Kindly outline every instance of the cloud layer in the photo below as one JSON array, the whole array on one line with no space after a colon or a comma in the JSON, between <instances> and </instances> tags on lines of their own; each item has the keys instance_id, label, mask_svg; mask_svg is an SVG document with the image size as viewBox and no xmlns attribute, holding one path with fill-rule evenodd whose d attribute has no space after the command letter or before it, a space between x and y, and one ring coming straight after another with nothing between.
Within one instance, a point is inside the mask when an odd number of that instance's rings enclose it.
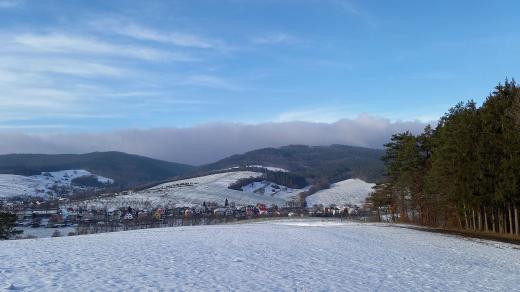
<instances>
[{"instance_id":1,"label":"cloud layer","mask_svg":"<svg viewBox=\"0 0 520 292\"><path fill-rule=\"evenodd\" d=\"M343 119L333 123L293 122L267 123L251 125L230 123L214 123L185 128L128 129L102 133L48 134L27 134L7 132L0 133L0 153L45 153L49 154L62 153L83 153L95 151L120 151L147 156L159 159L197 165L212 162L230 155L265 147L277 147L292 144L319 145L343 144L376 148L380 148L389 138L393 133L409 130L416 133L421 131L426 124L419 122L393 122L387 119L364 115L352 119Z\"/></svg>"}]
</instances>

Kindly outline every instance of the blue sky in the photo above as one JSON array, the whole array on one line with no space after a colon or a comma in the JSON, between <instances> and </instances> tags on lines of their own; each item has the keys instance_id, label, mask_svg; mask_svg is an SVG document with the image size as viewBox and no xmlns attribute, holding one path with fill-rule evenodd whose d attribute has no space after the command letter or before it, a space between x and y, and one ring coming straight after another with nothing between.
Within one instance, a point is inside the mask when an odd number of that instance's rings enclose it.
<instances>
[{"instance_id":1,"label":"blue sky","mask_svg":"<svg viewBox=\"0 0 520 292\"><path fill-rule=\"evenodd\" d=\"M99 132L133 128L191 127L216 122L254 124L273 122L302 121L331 123L344 118L351 119L366 115L397 121L434 121L458 101L472 98L481 102L497 83L507 77L520 76L520 22L518 1L369 1L340 0L278 1L261 0L183 1L58 1L0 0L0 130L26 133L57 132Z\"/></svg>"}]
</instances>

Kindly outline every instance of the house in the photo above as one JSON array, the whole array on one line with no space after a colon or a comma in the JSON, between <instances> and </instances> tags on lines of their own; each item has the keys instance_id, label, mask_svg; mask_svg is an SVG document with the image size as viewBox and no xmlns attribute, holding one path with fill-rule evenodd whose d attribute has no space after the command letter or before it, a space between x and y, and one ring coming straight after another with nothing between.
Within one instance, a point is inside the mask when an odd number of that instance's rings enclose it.
<instances>
[{"instance_id":1,"label":"house","mask_svg":"<svg viewBox=\"0 0 520 292\"><path fill-rule=\"evenodd\" d=\"M149 215L150 215L148 211L144 210L142 211L138 211L137 218L142 220L149 219Z\"/></svg>"},{"instance_id":2,"label":"house","mask_svg":"<svg viewBox=\"0 0 520 292\"><path fill-rule=\"evenodd\" d=\"M234 212L232 208L227 208L225 212L225 216L233 216L234 214Z\"/></svg>"},{"instance_id":3,"label":"house","mask_svg":"<svg viewBox=\"0 0 520 292\"><path fill-rule=\"evenodd\" d=\"M217 208L213 211L214 215L219 216L226 216L228 211L228 208L222 207L218 208Z\"/></svg>"},{"instance_id":4,"label":"house","mask_svg":"<svg viewBox=\"0 0 520 292\"><path fill-rule=\"evenodd\" d=\"M268 209L266 205L264 204L259 204L261 203L257 204L256 208L258 209L258 214L261 215L268 215Z\"/></svg>"},{"instance_id":5,"label":"house","mask_svg":"<svg viewBox=\"0 0 520 292\"><path fill-rule=\"evenodd\" d=\"M250 206L247 206L245 211L247 216L252 216L256 214L257 214L257 210L254 206L248 205Z\"/></svg>"},{"instance_id":6,"label":"house","mask_svg":"<svg viewBox=\"0 0 520 292\"><path fill-rule=\"evenodd\" d=\"M123 219L123 220L127 220L130 221L134 219L134 216L129 212L128 212L124 214Z\"/></svg>"},{"instance_id":7,"label":"house","mask_svg":"<svg viewBox=\"0 0 520 292\"><path fill-rule=\"evenodd\" d=\"M157 208L153 214L153 217L154 219L159 221L160 220L164 217L165 212L164 209L160 208L158 208L158 210Z\"/></svg>"},{"instance_id":8,"label":"house","mask_svg":"<svg viewBox=\"0 0 520 292\"><path fill-rule=\"evenodd\" d=\"M50 217L49 221L53 223L64 223L64 219L62 215L60 214L54 214Z\"/></svg>"},{"instance_id":9,"label":"house","mask_svg":"<svg viewBox=\"0 0 520 292\"><path fill-rule=\"evenodd\" d=\"M115 210L109 210L108 212L108 216L110 220L119 220L121 218L122 212L122 211L118 209L113 209Z\"/></svg>"}]
</instances>

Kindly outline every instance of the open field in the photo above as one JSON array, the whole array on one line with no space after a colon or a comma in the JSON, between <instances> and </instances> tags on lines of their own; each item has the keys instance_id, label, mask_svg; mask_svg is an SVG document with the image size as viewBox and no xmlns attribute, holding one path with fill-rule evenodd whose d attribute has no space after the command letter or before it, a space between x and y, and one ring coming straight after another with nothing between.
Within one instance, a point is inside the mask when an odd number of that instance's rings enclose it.
<instances>
[{"instance_id":1,"label":"open field","mask_svg":"<svg viewBox=\"0 0 520 292\"><path fill-rule=\"evenodd\" d=\"M110 291L127 289L134 290L241 290L339 290L388 291L397 289L404 291L422 290L451 291L514 291L520 282L520 251L511 245L487 241L477 241L454 236L393 227L383 224L364 224L349 222L296 219L254 223L153 229L83 236L0 242L0 289L21 289L25 291L52 290Z\"/></svg>"}]
</instances>

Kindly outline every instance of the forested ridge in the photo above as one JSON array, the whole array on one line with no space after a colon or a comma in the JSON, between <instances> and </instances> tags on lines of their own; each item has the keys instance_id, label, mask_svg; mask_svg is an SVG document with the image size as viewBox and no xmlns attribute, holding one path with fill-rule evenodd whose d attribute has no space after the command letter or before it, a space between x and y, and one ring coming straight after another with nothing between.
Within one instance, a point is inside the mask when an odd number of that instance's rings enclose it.
<instances>
[{"instance_id":1,"label":"forested ridge","mask_svg":"<svg viewBox=\"0 0 520 292\"><path fill-rule=\"evenodd\" d=\"M427 126L421 134L417 135L407 132L395 134L385 146L384 160L387 178L384 182L377 185L375 191L368 200L377 209L380 216L385 210L391 219L400 222L407 222L436 227L465 229L477 232L491 232L519 236L520 178L520 86L514 81L506 80L504 84L499 84L480 107L473 101L458 104L453 107L440 119L435 127Z\"/></svg>"}]
</instances>

